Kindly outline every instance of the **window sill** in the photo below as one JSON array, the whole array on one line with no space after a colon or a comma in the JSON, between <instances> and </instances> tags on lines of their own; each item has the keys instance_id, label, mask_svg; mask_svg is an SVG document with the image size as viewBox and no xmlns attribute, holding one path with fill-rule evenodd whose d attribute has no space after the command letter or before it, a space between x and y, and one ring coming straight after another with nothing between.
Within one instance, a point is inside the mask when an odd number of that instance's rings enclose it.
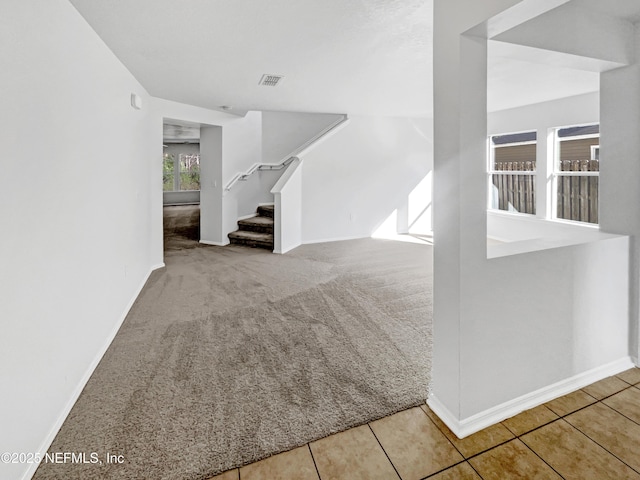
<instances>
[{"instance_id":1,"label":"window sill","mask_svg":"<svg viewBox=\"0 0 640 480\"><path fill-rule=\"evenodd\" d=\"M529 215L513 214L502 212L487 211L488 231L487 258L489 259L589 243L615 238L624 237L620 235L601 232L597 225L572 222L540 219Z\"/></svg>"}]
</instances>

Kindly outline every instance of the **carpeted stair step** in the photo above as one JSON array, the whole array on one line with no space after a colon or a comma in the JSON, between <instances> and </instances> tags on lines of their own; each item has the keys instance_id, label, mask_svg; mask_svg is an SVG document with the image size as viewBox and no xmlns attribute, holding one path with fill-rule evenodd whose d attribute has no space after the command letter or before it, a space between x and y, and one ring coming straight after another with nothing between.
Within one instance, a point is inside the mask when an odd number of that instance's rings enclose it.
<instances>
[{"instance_id":1,"label":"carpeted stair step","mask_svg":"<svg viewBox=\"0 0 640 480\"><path fill-rule=\"evenodd\" d=\"M273 219L274 217L274 205L261 205L263 206L259 206L257 210L258 214L259 215L271 218Z\"/></svg>"},{"instance_id":2,"label":"carpeted stair step","mask_svg":"<svg viewBox=\"0 0 640 480\"><path fill-rule=\"evenodd\" d=\"M274 230L274 221L272 217L262 216L256 216L254 217L238 221L239 230L244 231L249 231L269 234L273 234Z\"/></svg>"},{"instance_id":3,"label":"carpeted stair step","mask_svg":"<svg viewBox=\"0 0 640 480\"><path fill-rule=\"evenodd\" d=\"M238 230L239 231L232 232L228 234L231 244L242 245L252 247L263 248L273 250L274 246L274 241L273 234L262 233L250 231Z\"/></svg>"}]
</instances>

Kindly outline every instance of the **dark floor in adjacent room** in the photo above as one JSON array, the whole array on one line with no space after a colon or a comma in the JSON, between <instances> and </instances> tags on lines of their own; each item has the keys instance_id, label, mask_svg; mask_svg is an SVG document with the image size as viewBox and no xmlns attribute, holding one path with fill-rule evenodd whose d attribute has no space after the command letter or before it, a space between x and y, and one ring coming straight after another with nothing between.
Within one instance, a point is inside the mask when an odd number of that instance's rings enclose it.
<instances>
[{"instance_id":1,"label":"dark floor in adjacent room","mask_svg":"<svg viewBox=\"0 0 640 480\"><path fill-rule=\"evenodd\" d=\"M199 245L200 233L200 205L173 205L163 207L163 220L164 248L165 252L197 247Z\"/></svg>"}]
</instances>

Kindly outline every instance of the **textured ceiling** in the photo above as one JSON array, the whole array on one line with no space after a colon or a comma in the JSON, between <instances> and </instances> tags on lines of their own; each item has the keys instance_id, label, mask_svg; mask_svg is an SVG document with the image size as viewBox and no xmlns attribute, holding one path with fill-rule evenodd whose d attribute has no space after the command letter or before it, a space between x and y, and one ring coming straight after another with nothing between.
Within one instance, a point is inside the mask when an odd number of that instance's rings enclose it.
<instances>
[{"instance_id":1,"label":"textured ceiling","mask_svg":"<svg viewBox=\"0 0 640 480\"><path fill-rule=\"evenodd\" d=\"M69 0L111 49L153 96L209 108L227 105L237 110L271 110L419 116L429 116L432 109L432 0L232 0ZM264 73L284 75L284 80L276 87L259 86L258 82Z\"/></svg>"},{"instance_id":2,"label":"textured ceiling","mask_svg":"<svg viewBox=\"0 0 640 480\"><path fill-rule=\"evenodd\" d=\"M232 105L232 114L248 110L268 110L428 117L432 115L432 0L179 0L69 0L116 55L153 96L213 109ZM502 51L489 57L489 110L494 111L598 90L598 74L528 59ZM640 20L640 0L573 0L578 6L632 21ZM276 88L257 85L263 74L284 75L284 79Z\"/></svg>"},{"instance_id":3,"label":"textured ceiling","mask_svg":"<svg viewBox=\"0 0 640 480\"><path fill-rule=\"evenodd\" d=\"M573 3L580 7L590 9L602 14L609 15L627 20L633 23L640 21L640 0L573 0Z\"/></svg>"},{"instance_id":4,"label":"textured ceiling","mask_svg":"<svg viewBox=\"0 0 640 480\"><path fill-rule=\"evenodd\" d=\"M544 60L545 54L538 58L525 48L519 46L490 41L489 46L488 73L488 110L491 112L553 100L561 98L599 91L599 73L551 63L551 59L546 55L548 62Z\"/></svg>"}]
</instances>

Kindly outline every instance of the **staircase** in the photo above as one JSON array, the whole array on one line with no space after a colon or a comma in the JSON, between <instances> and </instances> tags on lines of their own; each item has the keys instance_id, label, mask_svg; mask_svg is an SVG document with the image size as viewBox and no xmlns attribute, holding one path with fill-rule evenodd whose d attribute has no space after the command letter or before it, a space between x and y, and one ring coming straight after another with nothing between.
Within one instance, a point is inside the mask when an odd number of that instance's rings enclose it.
<instances>
[{"instance_id":1,"label":"staircase","mask_svg":"<svg viewBox=\"0 0 640 480\"><path fill-rule=\"evenodd\" d=\"M274 239L273 235L274 227L274 205L266 205L264 206L259 206L257 210L257 216L238 221L239 230L229 233L228 236L231 244L241 245L259 248L264 248L272 251L274 247Z\"/></svg>"}]
</instances>

